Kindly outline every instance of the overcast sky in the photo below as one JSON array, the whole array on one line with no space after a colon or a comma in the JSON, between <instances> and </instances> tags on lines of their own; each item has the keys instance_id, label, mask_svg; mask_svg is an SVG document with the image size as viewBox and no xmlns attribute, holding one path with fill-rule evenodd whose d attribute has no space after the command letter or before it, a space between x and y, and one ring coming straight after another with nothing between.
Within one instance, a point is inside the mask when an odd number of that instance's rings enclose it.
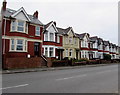
<instances>
[{"instance_id":1,"label":"overcast sky","mask_svg":"<svg viewBox=\"0 0 120 95\"><path fill-rule=\"evenodd\" d=\"M113 43L118 44L118 0L7 0L7 8L9 8L17 10L21 7L24 7L27 13L32 14L37 10L39 11L39 20L44 24L45 24L51 21L56 21L58 27L65 28L70 27L68 26L73 27L74 32L79 33L83 33L85 32L90 34L90 36L97 36L103 38L104 40L108 40ZM2 4L2 0L0 0L1 5Z\"/></svg>"}]
</instances>

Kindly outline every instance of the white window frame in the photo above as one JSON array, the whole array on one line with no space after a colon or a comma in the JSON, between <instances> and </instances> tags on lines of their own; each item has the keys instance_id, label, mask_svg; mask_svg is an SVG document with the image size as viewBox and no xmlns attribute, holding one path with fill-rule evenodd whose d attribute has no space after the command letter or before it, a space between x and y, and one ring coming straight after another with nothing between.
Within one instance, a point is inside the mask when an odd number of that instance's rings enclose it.
<instances>
[{"instance_id":1,"label":"white window frame","mask_svg":"<svg viewBox=\"0 0 120 95\"><path fill-rule=\"evenodd\" d=\"M74 38L74 44L77 45L77 40L78 39Z\"/></svg>"},{"instance_id":2,"label":"white window frame","mask_svg":"<svg viewBox=\"0 0 120 95\"><path fill-rule=\"evenodd\" d=\"M40 26L36 26L35 29L35 36L40 36L40 30ZM36 29L39 28L38 30ZM38 32L39 34L37 34Z\"/></svg>"},{"instance_id":3,"label":"white window frame","mask_svg":"<svg viewBox=\"0 0 120 95\"><path fill-rule=\"evenodd\" d=\"M52 47L49 47L49 57L54 57L54 48ZM53 51L51 52L53 52L51 56L50 54L51 50L50 49L52 48Z\"/></svg>"},{"instance_id":4,"label":"white window frame","mask_svg":"<svg viewBox=\"0 0 120 95\"><path fill-rule=\"evenodd\" d=\"M66 57L68 57L68 49L66 49Z\"/></svg>"},{"instance_id":5,"label":"white window frame","mask_svg":"<svg viewBox=\"0 0 120 95\"><path fill-rule=\"evenodd\" d=\"M69 51L69 56L72 57L72 54L73 50L71 48ZM71 54L71 55L70 56L70 54Z\"/></svg>"},{"instance_id":6,"label":"white window frame","mask_svg":"<svg viewBox=\"0 0 120 95\"><path fill-rule=\"evenodd\" d=\"M68 37L66 35L65 39L65 43L68 44Z\"/></svg>"},{"instance_id":7,"label":"white window frame","mask_svg":"<svg viewBox=\"0 0 120 95\"><path fill-rule=\"evenodd\" d=\"M11 20L11 32L17 32L24 33L28 33L28 23L27 25L26 21L19 20L15 20ZM18 31L18 21L19 22L23 22L23 29L23 31ZM12 27L14 26L15 28L15 29L14 31ZM13 21L15 22L15 26L14 24L13 26ZM19 26L20 27L22 27L22 26ZM26 30L26 28L27 28L27 29Z\"/></svg>"},{"instance_id":8,"label":"white window frame","mask_svg":"<svg viewBox=\"0 0 120 95\"><path fill-rule=\"evenodd\" d=\"M44 35L44 41L48 41L48 32L45 32Z\"/></svg>"},{"instance_id":9,"label":"white window frame","mask_svg":"<svg viewBox=\"0 0 120 95\"><path fill-rule=\"evenodd\" d=\"M69 37L69 43L72 44L73 44L73 40L72 37Z\"/></svg>"},{"instance_id":10,"label":"white window frame","mask_svg":"<svg viewBox=\"0 0 120 95\"><path fill-rule=\"evenodd\" d=\"M10 41L10 47L9 51L12 52L27 52L27 47L28 41L26 39L16 38L11 38ZM23 40L23 50L17 50L17 40ZM12 40L14 40L14 49L13 51L11 46L12 44Z\"/></svg>"},{"instance_id":11,"label":"white window frame","mask_svg":"<svg viewBox=\"0 0 120 95\"><path fill-rule=\"evenodd\" d=\"M43 48L46 49L44 50L44 54L47 58L48 56L48 51L49 53L48 48L48 47ZM46 53L46 51L47 52L47 56ZM45 50L47 49L47 51Z\"/></svg>"},{"instance_id":12,"label":"white window frame","mask_svg":"<svg viewBox=\"0 0 120 95\"><path fill-rule=\"evenodd\" d=\"M57 35L57 43L60 43L60 36Z\"/></svg>"},{"instance_id":13,"label":"white window frame","mask_svg":"<svg viewBox=\"0 0 120 95\"><path fill-rule=\"evenodd\" d=\"M50 41L54 41L54 34L55 33L50 33L49 37L50 36ZM52 34L52 37L51 35Z\"/></svg>"}]
</instances>

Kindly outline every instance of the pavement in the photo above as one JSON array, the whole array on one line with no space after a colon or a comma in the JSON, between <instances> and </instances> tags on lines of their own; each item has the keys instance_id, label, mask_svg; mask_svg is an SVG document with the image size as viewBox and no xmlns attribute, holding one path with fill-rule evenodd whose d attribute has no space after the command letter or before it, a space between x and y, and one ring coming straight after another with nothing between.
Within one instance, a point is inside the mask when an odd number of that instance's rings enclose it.
<instances>
[{"instance_id":1,"label":"pavement","mask_svg":"<svg viewBox=\"0 0 120 95\"><path fill-rule=\"evenodd\" d=\"M108 63L106 64L101 64L87 65L75 66L71 66L57 67L48 67L36 68L32 68L22 69L18 69L4 70L0 71L0 74L9 74L20 73L33 72L47 71L60 70L69 69L73 69L86 67L90 67L103 66L108 65L117 64L119 63Z\"/></svg>"},{"instance_id":2,"label":"pavement","mask_svg":"<svg viewBox=\"0 0 120 95\"><path fill-rule=\"evenodd\" d=\"M3 74L2 77L2 88L0 88L0 92L2 90L3 93L106 93L108 95L107 93L116 93L118 92L118 64L113 64L109 65L96 66L76 67L72 67L76 69L66 69L58 70L55 68L56 70L47 71L35 72L18 73L10 74ZM92 95L96 95L98 94L94 94ZM114 95L116 94L111 94Z\"/></svg>"}]
</instances>

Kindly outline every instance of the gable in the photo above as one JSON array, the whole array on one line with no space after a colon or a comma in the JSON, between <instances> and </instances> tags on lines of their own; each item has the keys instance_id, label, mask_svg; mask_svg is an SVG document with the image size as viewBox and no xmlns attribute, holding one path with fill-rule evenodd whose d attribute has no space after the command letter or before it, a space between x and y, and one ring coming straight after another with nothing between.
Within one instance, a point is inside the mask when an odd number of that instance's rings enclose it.
<instances>
[{"instance_id":1,"label":"gable","mask_svg":"<svg viewBox=\"0 0 120 95\"><path fill-rule=\"evenodd\" d=\"M57 28L56 27L52 22L47 28L46 30L52 32L58 32Z\"/></svg>"},{"instance_id":2,"label":"gable","mask_svg":"<svg viewBox=\"0 0 120 95\"><path fill-rule=\"evenodd\" d=\"M72 29L70 29L70 31L68 33L69 36L74 36L74 33Z\"/></svg>"},{"instance_id":3,"label":"gable","mask_svg":"<svg viewBox=\"0 0 120 95\"><path fill-rule=\"evenodd\" d=\"M20 20L30 21L30 19L23 7L20 8L20 9L10 16Z\"/></svg>"},{"instance_id":4,"label":"gable","mask_svg":"<svg viewBox=\"0 0 120 95\"><path fill-rule=\"evenodd\" d=\"M28 20L23 12L22 11L16 15L15 18L21 20L28 21Z\"/></svg>"},{"instance_id":5,"label":"gable","mask_svg":"<svg viewBox=\"0 0 120 95\"><path fill-rule=\"evenodd\" d=\"M52 32L53 33L57 32L52 24L47 30L49 31L47 32Z\"/></svg>"}]
</instances>

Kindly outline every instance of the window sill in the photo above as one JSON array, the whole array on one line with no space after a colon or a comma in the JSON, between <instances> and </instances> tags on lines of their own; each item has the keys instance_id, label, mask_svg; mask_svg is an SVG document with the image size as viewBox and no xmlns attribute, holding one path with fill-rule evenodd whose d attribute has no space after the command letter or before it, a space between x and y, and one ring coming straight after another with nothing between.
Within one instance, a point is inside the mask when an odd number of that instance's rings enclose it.
<instances>
[{"instance_id":1,"label":"window sill","mask_svg":"<svg viewBox=\"0 0 120 95\"><path fill-rule=\"evenodd\" d=\"M35 35L36 37L40 37L40 35Z\"/></svg>"},{"instance_id":2,"label":"window sill","mask_svg":"<svg viewBox=\"0 0 120 95\"><path fill-rule=\"evenodd\" d=\"M18 31L10 31L11 33L15 32L20 33L28 34L29 33Z\"/></svg>"},{"instance_id":3,"label":"window sill","mask_svg":"<svg viewBox=\"0 0 120 95\"><path fill-rule=\"evenodd\" d=\"M8 51L11 52L28 52L26 51L21 51L15 50L17 51L13 50Z\"/></svg>"}]
</instances>

